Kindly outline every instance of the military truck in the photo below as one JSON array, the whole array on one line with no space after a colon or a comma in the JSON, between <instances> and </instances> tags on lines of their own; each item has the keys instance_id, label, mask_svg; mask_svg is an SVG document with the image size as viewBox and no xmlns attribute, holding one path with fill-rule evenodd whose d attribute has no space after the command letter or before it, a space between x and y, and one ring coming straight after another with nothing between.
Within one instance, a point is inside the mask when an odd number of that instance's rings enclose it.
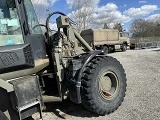
<instances>
[{"instance_id":1,"label":"military truck","mask_svg":"<svg viewBox=\"0 0 160 120\"><path fill-rule=\"evenodd\" d=\"M43 120L42 111L45 105L45 102L64 101L66 98L70 98L70 100L78 104L82 104L85 108L99 115L106 115L116 110L121 104L123 102L126 90L126 75L122 65L115 58L105 55L104 50L93 50L71 25L75 23L62 12L52 12L46 19L46 24L44 25L39 24L31 0L1 0L0 5L0 96L0 120L17 120L30 119L33 114L37 112L40 114L39 118ZM49 27L50 18L55 14L59 14L59 16L56 20L58 30L53 35L51 30ZM77 40L81 43L85 51L83 51L78 47ZM44 35L41 29L41 25L47 29Z\"/></svg>"},{"instance_id":2,"label":"military truck","mask_svg":"<svg viewBox=\"0 0 160 120\"><path fill-rule=\"evenodd\" d=\"M87 29L89 30L85 30L81 32L81 35L86 41L93 49L97 49L99 50L101 49L105 51L106 52L110 51L114 52L117 49L121 49L122 51L126 51L127 49L127 45L128 47L130 43L129 40L129 39L127 35L129 35L125 32L120 32L116 29Z\"/></svg>"}]
</instances>

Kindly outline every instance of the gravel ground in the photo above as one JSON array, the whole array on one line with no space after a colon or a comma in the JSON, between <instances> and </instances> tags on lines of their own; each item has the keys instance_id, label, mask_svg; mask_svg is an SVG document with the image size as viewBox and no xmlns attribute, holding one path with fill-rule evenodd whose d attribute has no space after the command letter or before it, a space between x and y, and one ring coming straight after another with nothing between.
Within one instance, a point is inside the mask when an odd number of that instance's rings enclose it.
<instances>
[{"instance_id":1,"label":"gravel ground","mask_svg":"<svg viewBox=\"0 0 160 120\"><path fill-rule=\"evenodd\" d=\"M62 103L50 103L46 104L47 108L47 110L43 112L44 120L59 120L63 119L72 120L84 120L82 119L88 120L86 119L95 120L160 120L160 66L160 49L149 49L147 50L129 50L125 52L118 52L110 54L109 55L114 57L118 59L122 64L123 65L126 72L127 78L127 89L126 96L123 103L115 112L105 116L99 116L92 113L85 109L80 105L75 104L69 101L70 100L65 101Z\"/></svg>"}]
</instances>

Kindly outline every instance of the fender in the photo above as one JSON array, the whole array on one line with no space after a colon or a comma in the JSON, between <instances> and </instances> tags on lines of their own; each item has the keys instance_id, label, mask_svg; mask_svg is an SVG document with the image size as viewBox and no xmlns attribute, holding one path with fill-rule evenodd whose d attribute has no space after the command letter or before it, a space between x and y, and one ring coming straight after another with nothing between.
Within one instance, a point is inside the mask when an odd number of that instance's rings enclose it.
<instances>
[{"instance_id":1,"label":"fender","mask_svg":"<svg viewBox=\"0 0 160 120\"><path fill-rule=\"evenodd\" d=\"M76 103L80 103L82 102L81 97L81 77L84 70L86 66L95 56L100 55L104 55L104 51L102 50L95 50L97 51L92 51L88 53L85 55L83 55L81 59L82 59L82 64L83 64L80 70L76 72L78 72L78 75L74 80L70 81L69 85L70 87L69 86L70 96L70 100Z\"/></svg>"},{"instance_id":2,"label":"fender","mask_svg":"<svg viewBox=\"0 0 160 120\"><path fill-rule=\"evenodd\" d=\"M91 60L96 56L99 55L104 55L104 51L102 50L95 50L97 51L92 51L88 53L90 54L87 54L83 60L84 61L83 65L80 70L78 76L77 82L81 82L81 77L85 67L86 67L86 66L90 61Z\"/></svg>"}]
</instances>

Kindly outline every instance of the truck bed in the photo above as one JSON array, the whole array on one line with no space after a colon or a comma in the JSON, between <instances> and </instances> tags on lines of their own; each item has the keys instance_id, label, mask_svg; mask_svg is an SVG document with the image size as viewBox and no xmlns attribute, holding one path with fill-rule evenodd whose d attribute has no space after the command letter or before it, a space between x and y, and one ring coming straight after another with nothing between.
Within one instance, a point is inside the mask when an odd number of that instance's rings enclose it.
<instances>
[{"instance_id":1,"label":"truck bed","mask_svg":"<svg viewBox=\"0 0 160 120\"><path fill-rule=\"evenodd\" d=\"M81 36L85 39L88 44L92 46L92 45L96 46L101 45L106 45L104 44L109 45L116 45L121 44L119 40L119 31L115 29L116 30L112 29L87 29L89 30L85 30L81 32Z\"/></svg>"}]
</instances>

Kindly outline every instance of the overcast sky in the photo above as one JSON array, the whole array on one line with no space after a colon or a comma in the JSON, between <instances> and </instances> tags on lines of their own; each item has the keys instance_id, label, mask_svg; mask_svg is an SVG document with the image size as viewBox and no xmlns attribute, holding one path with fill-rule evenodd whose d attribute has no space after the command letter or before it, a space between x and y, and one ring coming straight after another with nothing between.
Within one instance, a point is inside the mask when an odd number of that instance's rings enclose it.
<instances>
[{"instance_id":1,"label":"overcast sky","mask_svg":"<svg viewBox=\"0 0 160 120\"><path fill-rule=\"evenodd\" d=\"M112 21L124 24L124 29L128 29L133 19L138 18L150 19L154 17L154 16L158 14L160 15L160 0L93 0L95 4L95 10L94 17L96 20L97 21L93 21L98 24L100 19L101 20L107 21L109 19L106 17L112 18ZM34 4L41 4L42 2L40 1L43 1L43 4L45 6L51 5L51 11L60 11L66 13L64 14L68 14L72 11L68 8L71 7L73 4L74 6L74 0L35 0L31 0L34 1Z\"/></svg>"}]
</instances>

